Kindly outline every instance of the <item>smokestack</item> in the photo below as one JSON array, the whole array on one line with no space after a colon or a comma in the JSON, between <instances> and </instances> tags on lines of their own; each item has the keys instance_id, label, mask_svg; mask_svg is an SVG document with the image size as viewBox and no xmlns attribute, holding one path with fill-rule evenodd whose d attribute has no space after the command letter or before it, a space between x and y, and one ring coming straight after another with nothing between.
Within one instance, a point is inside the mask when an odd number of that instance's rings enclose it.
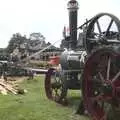
<instances>
[{"instance_id":1,"label":"smokestack","mask_svg":"<svg viewBox=\"0 0 120 120\"><path fill-rule=\"evenodd\" d=\"M77 42L77 16L78 6L78 2L75 0L71 0L69 1L67 7L68 5L69 17L69 22L70 36L70 41L69 45L70 49L74 50L76 48Z\"/></svg>"}]
</instances>

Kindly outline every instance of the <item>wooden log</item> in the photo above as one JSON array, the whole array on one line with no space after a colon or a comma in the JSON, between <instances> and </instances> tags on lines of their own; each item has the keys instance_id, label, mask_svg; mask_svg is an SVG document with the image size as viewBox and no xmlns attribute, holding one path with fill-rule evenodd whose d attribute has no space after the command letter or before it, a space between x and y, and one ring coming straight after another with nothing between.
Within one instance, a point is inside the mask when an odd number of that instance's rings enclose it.
<instances>
[{"instance_id":1,"label":"wooden log","mask_svg":"<svg viewBox=\"0 0 120 120\"><path fill-rule=\"evenodd\" d=\"M17 90L16 90L10 85L6 84L2 82L0 82L0 86L1 85L7 90L13 93L13 94L17 94Z\"/></svg>"}]
</instances>

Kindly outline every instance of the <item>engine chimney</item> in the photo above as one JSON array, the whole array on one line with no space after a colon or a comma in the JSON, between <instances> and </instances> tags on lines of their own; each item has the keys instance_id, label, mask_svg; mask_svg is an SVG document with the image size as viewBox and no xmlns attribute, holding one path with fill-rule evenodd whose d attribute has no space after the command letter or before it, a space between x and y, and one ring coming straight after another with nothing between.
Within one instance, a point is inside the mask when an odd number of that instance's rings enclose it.
<instances>
[{"instance_id":1,"label":"engine chimney","mask_svg":"<svg viewBox=\"0 0 120 120\"><path fill-rule=\"evenodd\" d=\"M76 0L70 0L67 5L68 6L69 14L69 23L70 35L70 39L69 48L73 50L76 48L77 40L77 17L78 3Z\"/></svg>"}]
</instances>

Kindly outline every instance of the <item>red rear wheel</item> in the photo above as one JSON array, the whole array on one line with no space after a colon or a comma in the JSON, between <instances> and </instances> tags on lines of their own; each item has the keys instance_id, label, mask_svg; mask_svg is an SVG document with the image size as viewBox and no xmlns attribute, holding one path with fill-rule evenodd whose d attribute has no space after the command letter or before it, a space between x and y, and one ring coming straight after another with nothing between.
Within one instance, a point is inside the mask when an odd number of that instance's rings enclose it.
<instances>
[{"instance_id":1,"label":"red rear wheel","mask_svg":"<svg viewBox=\"0 0 120 120\"><path fill-rule=\"evenodd\" d=\"M92 54L88 59L85 65L83 80L83 95L85 106L85 107L88 111L88 112L91 116L93 120L108 120L110 115L111 115L111 110L113 115L113 112L117 113L116 110L119 111L120 109L120 61L119 63L120 59L119 54L110 49L100 49ZM116 117L115 120L118 120ZM112 120L114 120L113 118Z\"/></svg>"}]
</instances>

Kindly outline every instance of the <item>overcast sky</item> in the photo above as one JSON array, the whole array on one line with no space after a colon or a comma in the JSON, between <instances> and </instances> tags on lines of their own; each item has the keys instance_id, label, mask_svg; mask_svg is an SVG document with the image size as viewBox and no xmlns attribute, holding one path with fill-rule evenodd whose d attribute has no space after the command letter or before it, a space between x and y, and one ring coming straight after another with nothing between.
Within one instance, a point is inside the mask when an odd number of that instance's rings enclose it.
<instances>
[{"instance_id":1,"label":"overcast sky","mask_svg":"<svg viewBox=\"0 0 120 120\"><path fill-rule=\"evenodd\" d=\"M68 17L67 4L68 0L0 0L0 48L8 47L7 46L9 41L13 34L18 32L24 35L24 34L28 36L30 33L35 32L39 32L41 33L45 36L47 43L48 41L54 43L54 41L60 40L62 37L62 33L64 25L68 26ZM85 20L87 17L88 19L101 12L108 12L113 14L120 18L120 0L78 0L79 4L78 19L78 25L81 25Z\"/></svg>"}]
</instances>

